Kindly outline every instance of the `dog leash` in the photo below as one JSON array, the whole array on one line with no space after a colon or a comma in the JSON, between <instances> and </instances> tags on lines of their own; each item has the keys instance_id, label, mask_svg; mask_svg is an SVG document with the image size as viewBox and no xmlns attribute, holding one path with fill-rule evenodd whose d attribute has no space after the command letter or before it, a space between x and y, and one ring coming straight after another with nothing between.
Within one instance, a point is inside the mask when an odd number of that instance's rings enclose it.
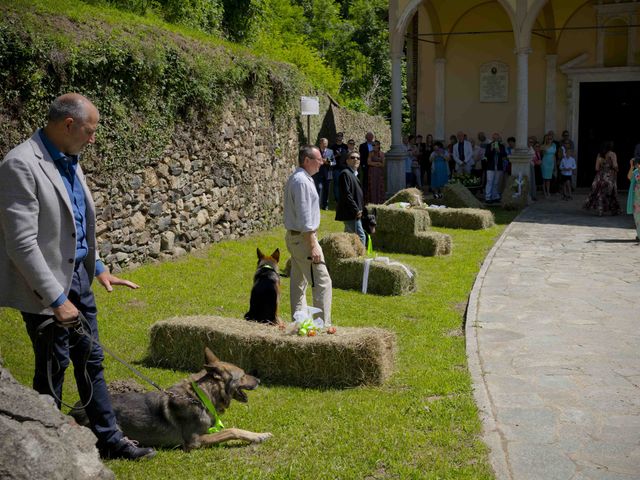
<instances>
[{"instance_id":1,"label":"dog leash","mask_svg":"<svg viewBox=\"0 0 640 480\"><path fill-rule=\"evenodd\" d=\"M311 285L312 288L315 287L314 275L313 268L314 262L312 261L310 265L310 269ZM325 265L327 264L323 261L321 261L316 264L319 264ZM307 257L308 260L312 260L312 257Z\"/></svg>"},{"instance_id":2,"label":"dog leash","mask_svg":"<svg viewBox=\"0 0 640 480\"><path fill-rule=\"evenodd\" d=\"M84 371L85 379L90 387L90 396L86 403L80 406L72 406L64 402L54 393L52 378L52 363L54 358L52 354L53 342L53 329L57 326L61 328L68 328L63 326L53 318L49 318L36 329L39 336L44 334L45 330L49 328L49 334L47 350L47 379L50 391L56 401L72 410L78 410L86 408L90 403L93 397L93 386L88 376L86 365L94 344L98 345L111 356L126 367L133 373L140 378L144 380L159 391L173 398L183 398L193 403L201 403L210 414L214 420L214 425L208 429L208 433L215 433L225 428L215 408L210 400L194 380L191 384L194 391L199 398L200 402L188 396L181 396L162 388L150 378L131 365L97 340L91 333L91 328L85 316L80 312L78 312L78 320L74 323L73 327L77 334L87 337L90 341L90 345L84 363Z\"/></svg>"},{"instance_id":3,"label":"dog leash","mask_svg":"<svg viewBox=\"0 0 640 480\"><path fill-rule=\"evenodd\" d=\"M56 401L72 410L77 410L86 408L93 398L93 385L89 378L86 365L94 344L98 345L106 352L140 378L148 383L161 392L167 393L164 389L151 379L121 358L110 349L101 344L93 335L89 324L82 312L78 312L78 320L73 324L73 328L78 335L87 337L90 342L83 364L85 379L90 388L90 393L88 401L83 405L76 407L70 405L64 402L54 392L52 379L53 347L53 330L56 326L62 328L69 328L62 325L53 318L50 318L37 327L36 331L38 336L44 336L45 330L49 329L49 334L47 340L47 379L50 391Z\"/></svg>"}]
</instances>

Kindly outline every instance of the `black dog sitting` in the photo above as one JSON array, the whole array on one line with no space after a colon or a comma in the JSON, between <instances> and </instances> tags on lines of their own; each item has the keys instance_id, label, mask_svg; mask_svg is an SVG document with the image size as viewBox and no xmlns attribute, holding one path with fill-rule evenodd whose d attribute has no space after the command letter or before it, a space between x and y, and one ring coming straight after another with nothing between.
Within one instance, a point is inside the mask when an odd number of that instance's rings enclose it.
<instances>
[{"instance_id":1,"label":"black dog sitting","mask_svg":"<svg viewBox=\"0 0 640 480\"><path fill-rule=\"evenodd\" d=\"M278 312L280 296L280 279L278 265L280 253L278 248L269 256L264 255L258 247L257 251L258 261L258 267L254 276L254 283L251 291L250 302L250 309L245 315L245 319L265 323L279 324L279 312Z\"/></svg>"}]
</instances>

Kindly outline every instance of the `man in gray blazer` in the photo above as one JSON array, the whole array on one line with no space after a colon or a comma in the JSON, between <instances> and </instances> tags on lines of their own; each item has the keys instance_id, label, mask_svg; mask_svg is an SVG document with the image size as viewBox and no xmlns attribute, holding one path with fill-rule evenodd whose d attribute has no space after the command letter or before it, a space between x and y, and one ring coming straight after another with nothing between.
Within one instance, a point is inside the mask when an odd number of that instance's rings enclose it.
<instances>
[{"instance_id":1,"label":"man in gray blazer","mask_svg":"<svg viewBox=\"0 0 640 480\"><path fill-rule=\"evenodd\" d=\"M22 315L35 353L35 370L33 386L36 391L53 396L60 408L65 368L73 360L77 387L97 440L97 445L103 457L133 459L154 456L155 450L147 448L140 448L126 438L118 428L103 374L103 352L98 344L93 343L74 328L81 311L87 321L85 327L98 338L97 311L91 285L94 275L109 292L115 284L138 289L136 284L111 275L99 259L96 249L95 224L95 207L78 160L80 152L89 144L93 144L100 113L86 97L71 93L58 97L50 107L46 126L34 133L32 137L9 152L0 164L0 305L19 309ZM53 317L55 322L43 328L39 328Z\"/></svg>"}]
</instances>

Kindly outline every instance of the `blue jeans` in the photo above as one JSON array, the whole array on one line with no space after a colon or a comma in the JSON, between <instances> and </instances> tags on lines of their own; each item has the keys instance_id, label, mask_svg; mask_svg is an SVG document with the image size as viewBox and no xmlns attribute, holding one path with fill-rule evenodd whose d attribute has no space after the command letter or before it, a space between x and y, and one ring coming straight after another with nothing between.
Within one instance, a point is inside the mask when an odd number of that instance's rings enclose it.
<instances>
[{"instance_id":1,"label":"blue jeans","mask_svg":"<svg viewBox=\"0 0 640 480\"><path fill-rule=\"evenodd\" d=\"M84 405L89 399L93 388L93 395L85 410L89 419L92 430L98 439L97 448L103 449L119 442L124 437L117 425L103 373L103 352L101 347L95 343L91 346L88 338L77 333L73 328L67 329L54 324L44 329L42 335L38 336L37 326L52 317L45 315L41 315L21 312L32 344L35 356L35 370L33 382L33 388L41 394L51 394L47 378L48 341L52 341L52 384L55 395L61 399L65 371L71 359L74 365L74 374L81 401ZM68 298L85 317L94 337L98 339L97 318L97 310L94 296L91 289L87 272L83 264L79 263L75 268ZM89 381L85 379L85 368Z\"/></svg>"},{"instance_id":2,"label":"blue jeans","mask_svg":"<svg viewBox=\"0 0 640 480\"><path fill-rule=\"evenodd\" d=\"M366 236L362 224L361 219L351 220L343 221L345 227L344 231L350 233L356 233L361 240L364 246L366 247Z\"/></svg>"}]
</instances>

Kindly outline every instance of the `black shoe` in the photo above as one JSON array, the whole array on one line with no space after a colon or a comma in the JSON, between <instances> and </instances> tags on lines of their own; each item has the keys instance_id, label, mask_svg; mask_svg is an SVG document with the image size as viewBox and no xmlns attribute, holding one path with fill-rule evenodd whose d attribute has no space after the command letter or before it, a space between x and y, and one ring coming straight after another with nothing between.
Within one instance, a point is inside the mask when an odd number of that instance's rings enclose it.
<instances>
[{"instance_id":1,"label":"black shoe","mask_svg":"<svg viewBox=\"0 0 640 480\"><path fill-rule=\"evenodd\" d=\"M109 459L120 459L133 460L148 459L154 457L157 453L154 449L146 447L139 447L137 442L124 437L115 445L100 451L102 458Z\"/></svg>"}]
</instances>

